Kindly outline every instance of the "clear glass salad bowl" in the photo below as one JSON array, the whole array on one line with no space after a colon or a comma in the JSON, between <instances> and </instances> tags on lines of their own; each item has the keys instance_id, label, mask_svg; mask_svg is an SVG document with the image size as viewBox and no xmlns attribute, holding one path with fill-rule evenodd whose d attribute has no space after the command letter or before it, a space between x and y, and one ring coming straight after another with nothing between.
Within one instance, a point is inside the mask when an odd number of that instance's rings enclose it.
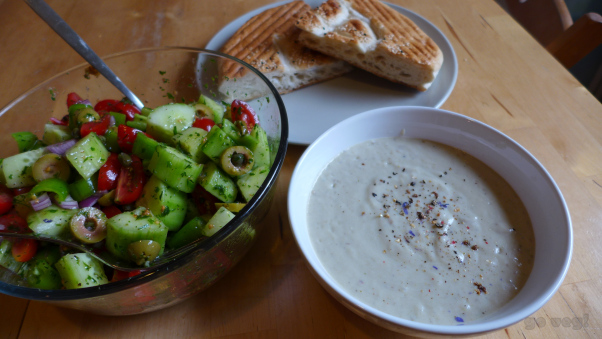
<instances>
[{"instance_id":1,"label":"clear glass salad bowl","mask_svg":"<svg viewBox=\"0 0 602 339\"><path fill-rule=\"evenodd\" d=\"M150 108L173 102L195 102L201 93L214 99L228 101L235 99L245 100L255 109L261 125L267 131L273 163L266 180L255 195L227 226L211 237L199 243L187 254L169 263L130 278L99 286L68 290L43 290L26 287L16 276L4 268L0 268L0 292L16 297L47 302L62 307L109 315L126 315L144 313L166 308L186 299L214 284L232 268L245 254L253 244L261 228L260 220L266 215L271 205L277 178L283 163L287 147L288 125L285 107L278 93L269 81L259 72L244 62L220 53L201 49L178 47L164 47L138 50L115 54L103 58L106 63L137 96ZM0 144L5 145L0 150L0 157L5 158L18 152L16 144L10 133L22 131L32 131L41 138L44 124L52 117L60 119L67 113L66 98L68 93L75 92L94 103L104 99L121 99L123 95L86 63L63 72L36 86L11 102L0 110ZM255 78L253 92L232 90L232 85L227 92L220 92L220 85L225 77L220 75L219 68L224 65L236 64ZM224 79L233 82L237 79Z\"/></svg>"}]
</instances>

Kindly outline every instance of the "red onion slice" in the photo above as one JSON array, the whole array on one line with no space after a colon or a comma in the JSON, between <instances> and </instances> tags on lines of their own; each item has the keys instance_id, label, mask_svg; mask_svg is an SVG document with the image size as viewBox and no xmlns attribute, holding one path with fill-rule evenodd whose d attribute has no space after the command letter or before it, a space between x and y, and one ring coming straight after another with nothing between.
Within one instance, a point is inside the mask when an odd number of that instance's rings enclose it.
<instances>
[{"instance_id":1,"label":"red onion slice","mask_svg":"<svg viewBox=\"0 0 602 339\"><path fill-rule=\"evenodd\" d=\"M88 207L92 207L98 200L101 197L107 193L106 189L105 191L101 191L97 192L91 196L85 199L80 202L79 203L80 208Z\"/></svg>"},{"instance_id":2,"label":"red onion slice","mask_svg":"<svg viewBox=\"0 0 602 339\"><path fill-rule=\"evenodd\" d=\"M52 205L51 199L50 198L47 193L44 193L36 198L36 199L30 201L30 202L32 206L35 211L39 211L48 207Z\"/></svg>"},{"instance_id":3,"label":"red onion slice","mask_svg":"<svg viewBox=\"0 0 602 339\"><path fill-rule=\"evenodd\" d=\"M68 150L77 142L75 139L71 139L60 143L50 145L45 148L50 152L63 156L64 156L67 150Z\"/></svg>"},{"instance_id":4,"label":"red onion slice","mask_svg":"<svg viewBox=\"0 0 602 339\"><path fill-rule=\"evenodd\" d=\"M57 203L58 206L64 209L78 209L79 207L79 206L78 202L74 200L71 196L67 196L67 197L63 202Z\"/></svg>"}]
</instances>

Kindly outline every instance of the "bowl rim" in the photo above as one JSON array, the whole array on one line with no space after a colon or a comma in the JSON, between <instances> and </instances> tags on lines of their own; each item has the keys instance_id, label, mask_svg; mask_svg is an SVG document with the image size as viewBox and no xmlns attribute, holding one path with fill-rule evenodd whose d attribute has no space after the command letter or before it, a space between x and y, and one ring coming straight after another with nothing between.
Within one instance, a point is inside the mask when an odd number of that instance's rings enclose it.
<instances>
[{"instance_id":1,"label":"bowl rim","mask_svg":"<svg viewBox=\"0 0 602 339\"><path fill-rule=\"evenodd\" d=\"M363 318L398 332L427 333L434 335L474 335L497 330L510 326L524 319L538 310L546 304L559 289L568 272L573 252L573 233L571 217L564 197L558 186L548 171L528 150L508 136L495 128L473 118L454 112L436 108L417 106L394 106L379 108L360 113L344 120L329 129L319 137L304 151L296 165L291 177L288 194L288 212L289 220L297 246L302 254L307 267L321 285L341 303ZM317 178L312 178L314 182L308 183L307 178L299 179L303 176L299 169L307 160L324 142L333 131L344 130L356 121L372 115L372 119L378 115L392 114L391 111L397 114L415 111L422 113L429 113L447 115L458 119L462 119L471 124L475 124L504 139L513 147L520 152L541 171L545 179L551 186L556 193L563 208L567 230L567 251L563 256L564 260L561 265L560 274L554 277L554 281L548 289L542 292L536 301L516 314L492 321L484 319L484 322L458 325L441 325L417 322L390 315L364 303L354 298L348 293L331 278L322 274L328 271L315 268L307 253L313 251L313 243L302 243L299 227L295 215L294 197L296 193L292 188L296 185L313 186ZM360 139L356 144L366 139ZM320 172L325 169L321 167Z\"/></svg>"},{"instance_id":2,"label":"bowl rim","mask_svg":"<svg viewBox=\"0 0 602 339\"><path fill-rule=\"evenodd\" d=\"M202 251L208 251L236 230L242 223L257 207L267 194L271 187L275 185L279 173L283 165L288 145L288 136L289 132L288 119L285 106L279 93L270 81L258 70L246 62L221 52L202 48L179 46L163 46L136 49L114 53L101 57L104 61L134 54L161 52L177 52L198 53L226 58L245 66L263 80L276 100L280 115L280 139L274 160L266 179L253 197L240 212L236 214L230 223L211 237L199 242L187 253L170 262L130 278L97 286L87 287L78 289L44 290L14 285L0 281L0 292L12 296L32 300L55 301L66 301L93 298L126 290L146 283L165 275L193 260L193 254ZM68 73L91 66L85 62L59 73L39 83L15 98L0 110L0 118L15 105L50 82Z\"/></svg>"}]
</instances>

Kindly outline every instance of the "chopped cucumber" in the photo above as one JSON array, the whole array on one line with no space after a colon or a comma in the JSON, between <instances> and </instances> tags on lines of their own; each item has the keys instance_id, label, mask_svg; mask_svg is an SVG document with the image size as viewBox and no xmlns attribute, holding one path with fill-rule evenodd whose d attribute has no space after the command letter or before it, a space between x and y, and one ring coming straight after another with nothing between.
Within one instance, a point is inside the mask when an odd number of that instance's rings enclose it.
<instances>
[{"instance_id":1,"label":"chopped cucumber","mask_svg":"<svg viewBox=\"0 0 602 339\"><path fill-rule=\"evenodd\" d=\"M218 124L222 123L225 111L225 107L224 107L215 101L206 96L202 94L201 94L199 99L198 102L199 103L206 106L210 109L213 114L213 116L212 121L213 119L216 124Z\"/></svg>"},{"instance_id":2,"label":"chopped cucumber","mask_svg":"<svg viewBox=\"0 0 602 339\"><path fill-rule=\"evenodd\" d=\"M145 185L141 196L136 203L137 206L142 206L146 207L159 219L168 227L169 231L176 231L182 226L187 210L187 203L186 194L169 186L159 179L157 176L153 175Z\"/></svg>"},{"instance_id":3,"label":"chopped cucumber","mask_svg":"<svg viewBox=\"0 0 602 339\"><path fill-rule=\"evenodd\" d=\"M158 142L143 133L138 133L134 142L132 149L132 154L136 155L145 160L150 160L155 151L156 147L160 144Z\"/></svg>"},{"instance_id":4,"label":"chopped cucumber","mask_svg":"<svg viewBox=\"0 0 602 339\"><path fill-rule=\"evenodd\" d=\"M49 145L54 144L68 140L72 139L71 132L67 126L57 125L51 123L45 124L44 131L42 139L45 144Z\"/></svg>"},{"instance_id":5,"label":"chopped cucumber","mask_svg":"<svg viewBox=\"0 0 602 339\"><path fill-rule=\"evenodd\" d=\"M18 188L36 185L36 182L32 175L32 166L45 152L44 147L39 149L33 150L17 154L4 159L2 165L4 176L4 180L8 188Z\"/></svg>"},{"instance_id":6,"label":"chopped cucumber","mask_svg":"<svg viewBox=\"0 0 602 339\"><path fill-rule=\"evenodd\" d=\"M192 219L171 237L168 242L168 247L173 249L181 247L190 243L205 236L207 222L200 217L196 217Z\"/></svg>"},{"instance_id":7,"label":"chopped cucumber","mask_svg":"<svg viewBox=\"0 0 602 339\"><path fill-rule=\"evenodd\" d=\"M204 153L214 162L219 163L221 154L228 148L237 145L222 129L217 126L213 126L207 135L206 141L201 148Z\"/></svg>"},{"instance_id":8,"label":"chopped cucumber","mask_svg":"<svg viewBox=\"0 0 602 339\"><path fill-rule=\"evenodd\" d=\"M92 132L85 137L81 139L72 147L66 152L66 158L82 177L86 179L90 177L99 170L108 158L109 152L95 133Z\"/></svg>"},{"instance_id":9,"label":"chopped cucumber","mask_svg":"<svg viewBox=\"0 0 602 339\"><path fill-rule=\"evenodd\" d=\"M148 170L170 186L186 193L191 193L194 189L197 179L201 172L203 165L198 164L188 157L174 148L160 144L156 149L148 165Z\"/></svg>"},{"instance_id":10,"label":"chopped cucumber","mask_svg":"<svg viewBox=\"0 0 602 339\"><path fill-rule=\"evenodd\" d=\"M15 260L12 254L12 242L6 239L3 239L0 244L0 266L4 267L14 273L18 273L23 265L23 263Z\"/></svg>"},{"instance_id":11,"label":"chopped cucumber","mask_svg":"<svg viewBox=\"0 0 602 339\"><path fill-rule=\"evenodd\" d=\"M265 180L269 172L269 167L263 166L259 166L261 167L256 167L249 172L239 177L236 183L246 201L249 202L258 190Z\"/></svg>"},{"instance_id":12,"label":"chopped cucumber","mask_svg":"<svg viewBox=\"0 0 602 339\"><path fill-rule=\"evenodd\" d=\"M103 264L97 259L86 253L76 253L74 254L68 254L62 257L55 265L63 281L63 284L66 289L74 289L101 285L109 282L107 277L104 272Z\"/></svg>"},{"instance_id":13,"label":"chopped cucumber","mask_svg":"<svg viewBox=\"0 0 602 339\"><path fill-rule=\"evenodd\" d=\"M195 110L190 105L175 103L177 104L169 104L155 108L148 116L147 129L147 133L159 141L171 144L173 136L192 126L195 118Z\"/></svg>"},{"instance_id":14,"label":"chopped cucumber","mask_svg":"<svg viewBox=\"0 0 602 339\"><path fill-rule=\"evenodd\" d=\"M54 265L60 258L58 246L50 245L39 250L32 260L27 262L22 270L22 274L32 288L45 289L49 290L54 289L61 289L62 285L61 277Z\"/></svg>"},{"instance_id":15,"label":"chopped cucumber","mask_svg":"<svg viewBox=\"0 0 602 339\"><path fill-rule=\"evenodd\" d=\"M173 139L176 146L183 150L186 154L190 155L193 160L198 163L205 163L210 159L202 151L201 147L204 142L204 140L208 133L206 130L200 128L192 127L179 134L174 135Z\"/></svg>"},{"instance_id":16,"label":"chopped cucumber","mask_svg":"<svg viewBox=\"0 0 602 339\"><path fill-rule=\"evenodd\" d=\"M235 202L238 192L235 182L213 162L205 164L199 178L199 183L203 188L223 202Z\"/></svg>"},{"instance_id":17,"label":"chopped cucumber","mask_svg":"<svg viewBox=\"0 0 602 339\"><path fill-rule=\"evenodd\" d=\"M257 139L258 143L254 148L250 148L254 155L255 167L264 166L271 167L271 160L270 149L268 140L267 135L264 129L256 123L250 135L256 139Z\"/></svg>"},{"instance_id":18,"label":"chopped cucumber","mask_svg":"<svg viewBox=\"0 0 602 339\"><path fill-rule=\"evenodd\" d=\"M236 127L234 123L229 120L225 119L222 123L221 128L226 134L227 135L238 144L240 144L241 135Z\"/></svg>"},{"instance_id":19,"label":"chopped cucumber","mask_svg":"<svg viewBox=\"0 0 602 339\"><path fill-rule=\"evenodd\" d=\"M29 227L35 234L42 234L53 237L62 235L70 232L69 224L72 216L77 212L77 209L68 210L60 208L54 205L48 207L39 211L28 214L27 220Z\"/></svg>"},{"instance_id":20,"label":"chopped cucumber","mask_svg":"<svg viewBox=\"0 0 602 339\"><path fill-rule=\"evenodd\" d=\"M132 260L128 252L128 246L132 243L141 240L150 240L158 242L161 246L160 254L163 253L168 232L168 228L164 225L162 221L155 217L150 210L144 207L140 207L132 211L121 213L109 219L107 223L107 227L106 246L108 251L119 258L126 260Z\"/></svg>"},{"instance_id":21,"label":"chopped cucumber","mask_svg":"<svg viewBox=\"0 0 602 339\"><path fill-rule=\"evenodd\" d=\"M235 217L235 215L224 207L220 207L217 211L207 223L206 231L205 232L205 236L209 237L216 233Z\"/></svg>"},{"instance_id":22,"label":"chopped cucumber","mask_svg":"<svg viewBox=\"0 0 602 339\"><path fill-rule=\"evenodd\" d=\"M104 144L107 150L114 153L118 153L121 152L118 141L118 128L116 124L115 126L109 127L104 136L105 143Z\"/></svg>"}]
</instances>

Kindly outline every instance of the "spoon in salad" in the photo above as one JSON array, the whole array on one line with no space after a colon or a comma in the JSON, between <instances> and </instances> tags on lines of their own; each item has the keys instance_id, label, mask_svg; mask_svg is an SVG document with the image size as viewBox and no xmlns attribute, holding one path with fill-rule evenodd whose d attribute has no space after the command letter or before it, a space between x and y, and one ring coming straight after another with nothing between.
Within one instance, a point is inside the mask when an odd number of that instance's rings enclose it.
<instances>
[{"instance_id":1,"label":"spoon in salad","mask_svg":"<svg viewBox=\"0 0 602 339\"><path fill-rule=\"evenodd\" d=\"M136 106L141 109L145 106L142 102L120 79L71 27L43 0L24 0L34 11L40 17L66 42L92 66L101 74L123 94Z\"/></svg>"},{"instance_id":2,"label":"spoon in salad","mask_svg":"<svg viewBox=\"0 0 602 339\"><path fill-rule=\"evenodd\" d=\"M152 261L148 261L142 265L137 265L132 262L118 258L104 249L97 249L93 247L58 237L52 237L44 235L29 233L16 233L1 231L0 238L5 237L24 239L30 239L53 243L76 249L89 254L97 259L106 265L118 270L126 271L149 270L168 263L187 253L201 241L201 239L197 240L177 249L168 251L158 257Z\"/></svg>"}]
</instances>

